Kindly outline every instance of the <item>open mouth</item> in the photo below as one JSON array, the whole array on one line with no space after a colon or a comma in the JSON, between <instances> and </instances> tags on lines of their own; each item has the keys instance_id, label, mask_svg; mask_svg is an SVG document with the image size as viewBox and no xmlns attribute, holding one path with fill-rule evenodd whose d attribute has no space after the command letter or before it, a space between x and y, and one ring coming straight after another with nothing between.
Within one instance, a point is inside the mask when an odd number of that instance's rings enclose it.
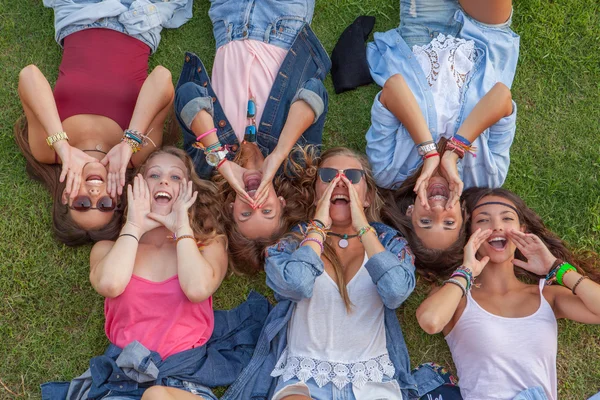
<instances>
[{"instance_id":1,"label":"open mouth","mask_svg":"<svg viewBox=\"0 0 600 400\"><path fill-rule=\"evenodd\" d=\"M256 192L260 185L262 180L262 174L255 172L256 173L251 173L247 174L243 177L244 181L244 184L246 192L251 196L253 196Z\"/></svg>"},{"instance_id":2,"label":"open mouth","mask_svg":"<svg viewBox=\"0 0 600 400\"><path fill-rule=\"evenodd\" d=\"M158 191L154 196L155 203L163 205L168 204L172 198L171 194L168 193L163 191Z\"/></svg>"},{"instance_id":3,"label":"open mouth","mask_svg":"<svg viewBox=\"0 0 600 400\"><path fill-rule=\"evenodd\" d=\"M428 187L428 199L431 200L448 200L449 196L449 188L446 186L442 184L438 183L434 183Z\"/></svg>"},{"instance_id":4,"label":"open mouth","mask_svg":"<svg viewBox=\"0 0 600 400\"><path fill-rule=\"evenodd\" d=\"M506 247L508 242L506 238L504 237L498 236L496 237L491 238L488 240L488 244L493 248L498 251L503 251Z\"/></svg>"},{"instance_id":5,"label":"open mouth","mask_svg":"<svg viewBox=\"0 0 600 400\"><path fill-rule=\"evenodd\" d=\"M335 195L332 195L330 202L335 205L348 205L350 201L349 197L345 195L339 194Z\"/></svg>"},{"instance_id":6,"label":"open mouth","mask_svg":"<svg viewBox=\"0 0 600 400\"><path fill-rule=\"evenodd\" d=\"M87 183L89 183L97 185L104 183L104 181L101 176L97 175L90 175L86 180Z\"/></svg>"}]
</instances>

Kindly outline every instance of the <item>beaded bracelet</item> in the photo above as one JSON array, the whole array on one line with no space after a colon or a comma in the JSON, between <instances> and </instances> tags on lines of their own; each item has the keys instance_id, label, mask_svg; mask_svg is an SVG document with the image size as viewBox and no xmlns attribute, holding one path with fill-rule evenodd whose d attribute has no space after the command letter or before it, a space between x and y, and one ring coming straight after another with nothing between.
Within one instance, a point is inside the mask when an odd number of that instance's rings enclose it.
<instances>
[{"instance_id":1,"label":"beaded bracelet","mask_svg":"<svg viewBox=\"0 0 600 400\"><path fill-rule=\"evenodd\" d=\"M155 147L157 147L153 140L149 137L149 133L153 130L151 128L148 133L144 134L136 130L130 129L126 129L123 134L123 139L128 139L138 144L140 148L147 146L149 142Z\"/></svg>"},{"instance_id":2,"label":"beaded bracelet","mask_svg":"<svg viewBox=\"0 0 600 400\"><path fill-rule=\"evenodd\" d=\"M443 285L450 283L455 285L459 287L462 291L463 295L462 297L466 296L467 292L467 290L463 284L459 281L455 279L451 278L443 282Z\"/></svg>"},{"instance_id":3,"label":"beaded bracelet","mask_svg":"<svg viewBox=\"0 0 600 400\"><path fill-rule=\"evenodd\" d=\"M321 254L322 252L323 254L324 248L323 242L318 239L308 237L306 238L300 242L300 246L302 246L306 243L310 242L314 242L318 244L321 250Z\"/></svg>"},{"instance_id":4,"label":"beaded bracelet","mask_svg":"<svg viewBox=\"0 0 600 400\"><path fill-rule=\"evenodd\" d=\"M142 145L135 140L131 139L128 137L124 136L121 140L121 141L126 143L131 149L133 154L141 150Z\"/></svg>"},{"instance_id":5,"label":"beaded bracelet","mask_svg":"<svg viewBox=\"0 0 600 400\"><path fill-rule=\"evenodd\" d=\"M323 230L314 228L313 226L306 231L306 236L307 236L312 233L316 233L320 235L323 241L325 241L327 236L325 232Z\"/></svg>"},{"instance_id":6,"label":"beaded bracelet","mask_svg":"<svg viewBox=\"0 0 600 400\"><path fill-rule=\"evenodd\" d=\"M195 237L192 235L182 235L180 236L175 238L175 242L178 243L180 240L188 238L189 239L194 239L192 240L196 241Z\"/></svg>"},{"instance_id":7,"label":"beaded bracelet","mask_svg":"<svg viewBox=\"0 0 600 400\"><path fill-rule=\"evenodd\" d=\"M466 291L470 290L473 285L475 279L472 274L471 270L465 267L460 267L452 274L450 278L459 277L463 277L467 282Z\"/></svg>"},{"instance_id":8,"label":"beaded bracelet","mask_svg":"<svg viewBox=\"0 0 600 400\"><path fill-rule=\"evenodd\" d=\"M576 294L575 290L582 281L586 279L591 279L587 276L581 276L573 286L572 288L572 292L575 296Z\"/></svg>"},{"instance_id":9,"label":"beaded bracelet","mask_svg":"<svg viewBox=\"0 0 600 400\"><path fill-rule=\"evenodd\" d=\"M362 243L362 236L363 236L368 232L370 231L376 234L376 230L371 226L365 226L358 231L357 234L358 237L360 242Z\"/></svg>"}]
</instances>

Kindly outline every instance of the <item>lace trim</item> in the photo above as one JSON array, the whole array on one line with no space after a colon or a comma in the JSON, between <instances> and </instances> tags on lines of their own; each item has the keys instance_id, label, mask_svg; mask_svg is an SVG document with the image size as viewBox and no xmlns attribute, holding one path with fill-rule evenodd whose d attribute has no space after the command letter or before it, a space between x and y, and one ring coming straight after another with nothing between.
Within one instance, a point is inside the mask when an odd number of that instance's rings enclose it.
<instances>
[{"instance_id":1,"label":"lace trim","mask_svg":"<svg viewBox=\"0 0 600 400\"><path fill-rule=\"evenodd\" d=\"M413 45L413 53L422 60L427 58L429 68L421 63L428 81L429 87L433 86L438 77L442 64L446 65L446 60L448 64L458 88L462 88L473 65L475 57L474 41L462 39L440 33L439 35L428 44L424 46ZM440 57L446 58L440 61Z\"/></svg>"},{"instance_id":2,"label":"lace trim","mask_svg":"<svg viewBox=\"0 0 600 400\"><path fill-rule=\"evenodd\" d=\"M295 377L304 383L312 377L320 388L331 382L339 389L350 383L359 388L363 386L368 382L376 382L381 383L384 375L392 379L395 373L395 368L388 355L385 354L369 360L346 364L324 361L306 357L299 357L288 355L288 350L285 349L270 376L277 377L281 376L284 382L289 380Z\"/></svg>"}]
</instances>

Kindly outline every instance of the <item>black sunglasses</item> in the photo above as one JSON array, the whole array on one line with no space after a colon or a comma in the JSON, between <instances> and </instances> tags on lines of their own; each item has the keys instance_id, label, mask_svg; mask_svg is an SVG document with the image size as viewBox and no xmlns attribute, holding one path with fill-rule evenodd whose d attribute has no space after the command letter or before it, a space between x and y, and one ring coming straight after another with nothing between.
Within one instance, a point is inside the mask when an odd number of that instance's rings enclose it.
<instances>
[{"instance_id":1,"label":"black sunglasses","mask_svg":"<svg viewBox=\"0 0 600 400\"><path fill-rule=\"evenodd\" d=\"M108 196L104 196L98 199L96 207L92 207L92 202L89 196L77 196L74 200L72 204L69 208L81 212L85 212L91 209L95 209L101 212L109 212L115 210L116 206L116 202L112 198Z\"/></svg>"},{"instance_id":2,"label":"black sunglasses","mask_svg":"<svg viewBox=\"0 0 600 400\"><path fill-rule=\"evenodd\" d=\"M365 171L361 169L351 169L339 170L332 168L318 168L318 174L322 182L326 183L330 183L334 179L338 173L344 174L348 180L350 180L352 184L358 184L361 180L365 173Z\"/></svg>"}]
</instances>

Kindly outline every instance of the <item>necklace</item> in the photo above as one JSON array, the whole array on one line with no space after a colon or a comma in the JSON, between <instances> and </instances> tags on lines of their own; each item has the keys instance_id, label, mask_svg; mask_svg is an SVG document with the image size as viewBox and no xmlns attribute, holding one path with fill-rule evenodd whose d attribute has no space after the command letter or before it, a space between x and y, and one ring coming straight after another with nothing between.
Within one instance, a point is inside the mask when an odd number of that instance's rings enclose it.
<instances>
[{"instance_id":1,"label":"necklace","mask_svg":"<svg viewBox=\"0 0 600 400\"><path fill-rule=\"evenodd\" d=\"M108 153L103 151L100 149L87 149L82 151L87 152L99 152L105 155Z\"/></svg>"},{"instance_id":2,"label":"necklace","mask_svg":"<svg viewBox=\"0 0 600 400\"><path fill-rule=\"evenodd\" d=\"M332 232L329 232L328 235L331 235L340 238L338 242L338 246L343 249L347 248L349 244L348 239L350 239L358 237L358 234L349 235L347 234L340 234Z\"/></svg>"}]
</instances>

